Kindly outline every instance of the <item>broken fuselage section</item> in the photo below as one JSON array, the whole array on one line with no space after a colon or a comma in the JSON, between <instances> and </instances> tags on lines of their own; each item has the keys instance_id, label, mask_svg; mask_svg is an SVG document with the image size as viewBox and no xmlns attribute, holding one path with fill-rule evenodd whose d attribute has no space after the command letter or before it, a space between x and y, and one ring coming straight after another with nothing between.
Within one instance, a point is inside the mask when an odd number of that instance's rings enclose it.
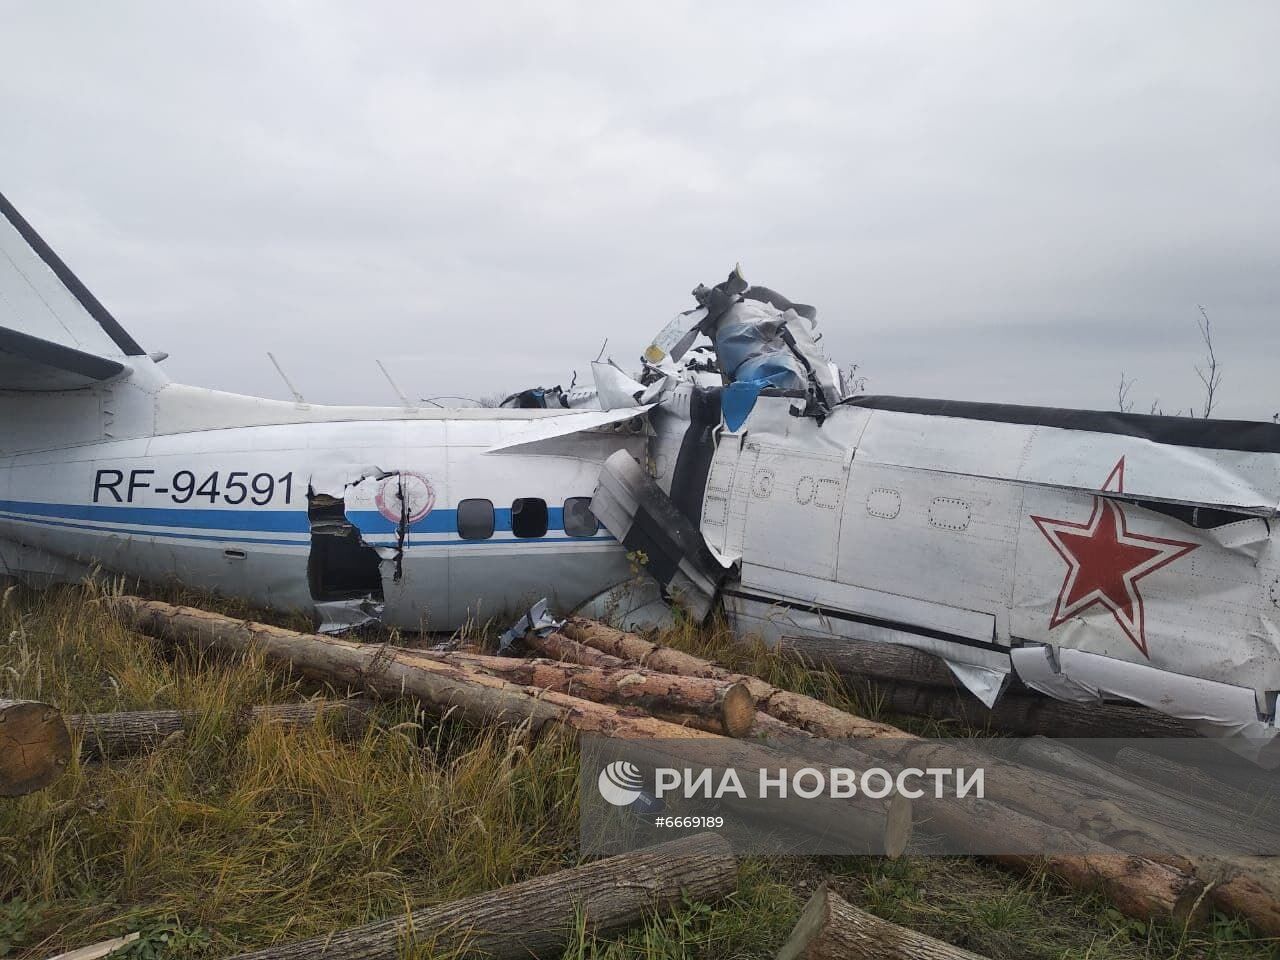
<instances>
[{"instance_id":1,"label":"broken fuselage section","mask_svg":"<svg viewBox=\"0 0 1280 960\"><path fill-rule=\"evenodd\" d=\"M665 329L645 357L645 391L660 381L646 478L625 457L609 460L596 495L596 510L625 545L661 544L649 572L698 616L720 601L736 632L803 650L805 641L899 643L940 656L973 693L990 706L1015 673L1027 686L1063 700L1129 700L1186 720L1206 732L1267 740L1275 735L1280 672L1280 556L1275 529L1280 498L1280 427L1265 423L1202 420L851 394L816 346L815 315L768 290L750 288L736 271L725 285L696 291L698 306ZM681 353L709 340L720 363L715 378L680 367ZM659 497L678 513L654 508Z\"/></svg>"}]
</instances>

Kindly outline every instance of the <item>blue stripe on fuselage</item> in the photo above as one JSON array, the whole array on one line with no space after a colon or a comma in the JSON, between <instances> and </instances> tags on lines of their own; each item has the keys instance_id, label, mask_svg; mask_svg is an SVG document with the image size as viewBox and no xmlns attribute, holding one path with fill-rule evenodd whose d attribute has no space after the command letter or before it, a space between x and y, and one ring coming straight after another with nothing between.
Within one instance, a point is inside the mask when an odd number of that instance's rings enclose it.
<instances>
[{"instance_id":1,"label":"blue stripe on fuselage","mask_svg":"<svg viewBox=\"0 0 1280 960\"><path fill-rule=\"evenodd\" d=\"M310 533L310 526L306 510L231 509L211 508L205 509L144 507L46 503L0 500L0 511L67 520L74 520L121 524L277 533Z\"/></svg>"},{"instance_id":2,"label":"blue stripe on fuselage","mask_svg":"<svg viewBox=\"0 0 1280 960\"><path fill-rule=\"evenodd\" d=\"M145 538L182 539L223 543L238 543L260 545L279 545L309 548L309 541L303 539L285 540L281 539L257 538L229 535L199 534L138 529L114 526L92 526L88 524L49 518L27 517L4 513L0 513L0 520L4 520L110 535Z\"/></svg>"},{"instance_id":3,"label":"blue stripe on fuselage","mask_svg":"<svg viewBox=\"0 0 1280 960\"><path fill-rule=\"evenodd\" d=\"M452 509L436 509L421 520L410 525L409 533L457 533L457 512ZM397 533L397 524L377 511L354 510L347 513L347 517L362 533L370 535ZM494 507L494 532L512 532L512 512L510 508L500 508ZM563 507L548 507L548 531L563 530Z\"/></svg>"},{"instance_id":4,"label":"blue stripe on fuselage","mask_svg":"<svg viewBox=\"0 0 1280 960\"><path fill-rule=\"evenodd\" d=\"M310 535L310 524L305 510L156 508L74 504L61 504L0 500L0 518L63 528L137 536L282 545L306 544L306 540L251 538L233 535L238 533ZM411 539L413 534L430 533L457 534L456 510L441 508L409 527L411 546L434 546L456 544L579 542L613 538L603 531L592 537L547 537L494 540L472 540L424 541ZM353 511L348 517L363 535L395 534L397 525L376 511ZM511 532L511 509L495 507L495 532ZM563 530L563 509L551 506L548 510L548 532ZM140 526L194 529L210 533L188 533L139 529ZM108 526L90 526L86 521Z\"/></svg>"}]
</instances>

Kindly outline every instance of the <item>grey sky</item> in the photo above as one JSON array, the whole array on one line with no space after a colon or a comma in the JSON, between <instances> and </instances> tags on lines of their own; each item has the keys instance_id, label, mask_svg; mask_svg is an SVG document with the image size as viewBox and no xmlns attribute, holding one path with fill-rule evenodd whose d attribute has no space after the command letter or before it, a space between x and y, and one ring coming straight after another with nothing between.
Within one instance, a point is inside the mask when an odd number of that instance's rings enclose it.
<instances>
[{"instance_id":1,"label":"grey sky","mask_svg":"<svg viewBox=\"0 0 1280 960\"><path fill-rule=\"evenodd\" d=\"M698 282L717 282L739 260L748 278L817 305L830 354L861 365L873 392L1111 407L1120 370L1135 378L1136 408L1186 406L1197 398L1197 302L1209 307L1225 372L1221 416L1268 417L1280 408L1280 65L1280 6L1273 3L644 4L56 3L0 4L0 187L147 349L167 349L174 379L277 397L285 394L264 353L273 349L309 400L389 402L375 357L414 395L483 394L583 376L607 335L610 355L627 367Z\"/></svg>"}]
</instances>

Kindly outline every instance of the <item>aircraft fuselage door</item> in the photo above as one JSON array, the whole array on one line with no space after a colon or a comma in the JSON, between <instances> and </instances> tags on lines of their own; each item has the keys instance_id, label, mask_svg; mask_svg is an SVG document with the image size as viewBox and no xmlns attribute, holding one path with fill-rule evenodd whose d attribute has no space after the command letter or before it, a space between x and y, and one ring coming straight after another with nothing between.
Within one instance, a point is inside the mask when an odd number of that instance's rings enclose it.
<instances>
[{"instance_id":1,"label":"aircraft fuselage door","mask_svg":"<svg viewBox=\"0 0 1280 960\"><path fill-rule=\"evenodd\" d=\"M807 455L792 449L761 444L752 457L748 475L738 481L745 494L746 530L743 544L745 563L827 580L835 580L844 502L848 478L846 462L839 457Z\"/></svg>"},{"instance_id":2,"label":"aircraft fuselage door","mask_svg":"<svg viewBox=\"0 0 1280 960\"><path fill-rule=\"evenodd\" d=\"M758 445L748 440L746 429L733 433L721 428L717 436L716 449L708 475L704 497L700 530L708 545L724 564L735 562L742 556L749 488L759 450Z\"/></svg>"}]
</instances>

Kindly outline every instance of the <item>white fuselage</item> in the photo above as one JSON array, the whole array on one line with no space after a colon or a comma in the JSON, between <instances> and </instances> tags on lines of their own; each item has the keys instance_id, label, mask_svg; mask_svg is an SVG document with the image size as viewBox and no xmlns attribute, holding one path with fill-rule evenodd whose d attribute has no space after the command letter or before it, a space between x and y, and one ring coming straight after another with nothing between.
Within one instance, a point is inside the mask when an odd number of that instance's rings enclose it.
<instances>
[{"instance_id":1,"label":"white fuselage","mask_svg":"<svg viewBox=\"0 0 1280 960\"><path fill-rule=\"evenodd\" d=\"M368 601L388 626L447 631L515 612L546 595L557 609L568 610L628 578L625 553L607 531L584 522L581 508L592 494L603 457L623 447L643 448L644 438L614 425L537 441L585 414L575 412L324 408L233 396L160 382L150 391L142 383L118 384L129 396L113 397L113 387L35 396L42 418L58 417L58 405L81 408L63 421L99 436L41 450L42 430L15 417L0 432L0 562L12 572L72 579L92 565L132 578L186 584L278 610L313 611L326 603ZM470 529L459 530L458 504L468 500ZM101 411L115 404L129 409L107 424ZM22 398L10 397L8 410L21 405ZM110 440L111 432L141 435ZM573 508L566 529L565 501Z\"/></svg>"},{"instance_id":2,"label":"white fuselage","mask_svg":"<svg viewBox=\"0 0 1280 960\"><path fill-rule=\"evenodd\" d=\"M739 578L724 589L726 609L739 632L778 637L872 640L905 644L945 657L974 687L985 670L997 684L1011 663L1029 684L1057 696L1088 700L1114 693L1182 717L1258 735L1251 718L1273 716L1280 683L1280 537L1274 532L1280 457L1271 452L1177 447L1125 435L854 406L838 407L824 423L791 415L789 400L762 397L740 432L719 431L702 504L701 531L718 556L738 563Z\"/></svg>"}]
</instances>

